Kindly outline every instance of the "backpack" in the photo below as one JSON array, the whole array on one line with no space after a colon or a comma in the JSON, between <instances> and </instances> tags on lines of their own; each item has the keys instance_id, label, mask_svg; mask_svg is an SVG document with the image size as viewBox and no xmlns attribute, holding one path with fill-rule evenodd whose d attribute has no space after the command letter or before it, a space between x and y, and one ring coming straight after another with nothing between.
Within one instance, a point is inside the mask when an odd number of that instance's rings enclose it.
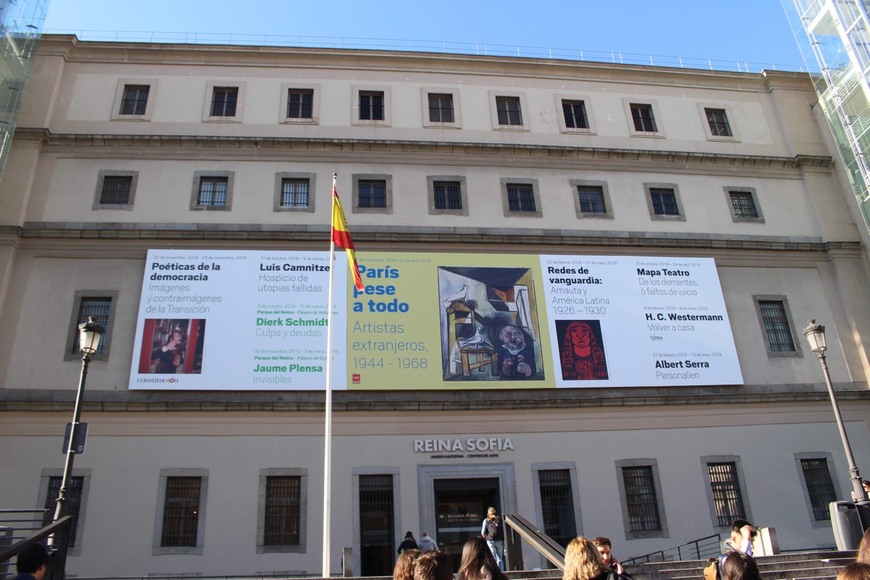
<instances>
[{"instance_id":1,"label":"backpack","mask_svg":"<svg viewBox=\"0 0 870 580\"><path fill-rule=\"evenodd\" d=\"M496 540L501 539L501 530L498 519L489 520L489 518L486 523L487 533L488 539Z\"/></svg>"}]
</instances>

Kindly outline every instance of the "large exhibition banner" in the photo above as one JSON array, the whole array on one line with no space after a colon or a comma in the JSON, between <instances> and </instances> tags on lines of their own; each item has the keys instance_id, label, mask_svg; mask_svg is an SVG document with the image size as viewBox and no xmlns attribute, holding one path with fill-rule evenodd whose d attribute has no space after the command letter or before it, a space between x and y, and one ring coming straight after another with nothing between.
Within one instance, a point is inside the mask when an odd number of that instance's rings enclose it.
<instances>
[{"instance_id":1,"label":"large exhibition banner","mask_svg":"<svg viewBox=\"0 0 870 580\"><path fill-rule=\"evenodd\" d=\"M362 292L348 284L345 255L336 256L333 331L333 388L366 390L591 387L739 384L743 382L714 261L702 258L674 258L357 252L365 288ZM325 389L328 252L192 251L151 250L146 263L130 389L318 390Z\"/></svg>"}]
</instances>

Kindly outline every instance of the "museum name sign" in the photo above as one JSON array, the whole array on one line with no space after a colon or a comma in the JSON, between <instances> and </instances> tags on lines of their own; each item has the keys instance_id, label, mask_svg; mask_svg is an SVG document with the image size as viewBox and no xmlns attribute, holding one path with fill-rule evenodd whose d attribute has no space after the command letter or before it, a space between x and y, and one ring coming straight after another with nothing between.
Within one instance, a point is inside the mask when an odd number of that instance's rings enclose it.
<instances>
[{"instance_id":1,"label":"museum name sign","mask_svg":"<svg viewBox=\"0 0 870 580\"><path fill-rule=\"evenodd\" d=\"M514 446L510 438L504 437L470 437L466 438L418 439L413 440L414 453L436 454L432 458L440 459L498 457L500 451L514 451Z\"/></svg>"}]
</instances>

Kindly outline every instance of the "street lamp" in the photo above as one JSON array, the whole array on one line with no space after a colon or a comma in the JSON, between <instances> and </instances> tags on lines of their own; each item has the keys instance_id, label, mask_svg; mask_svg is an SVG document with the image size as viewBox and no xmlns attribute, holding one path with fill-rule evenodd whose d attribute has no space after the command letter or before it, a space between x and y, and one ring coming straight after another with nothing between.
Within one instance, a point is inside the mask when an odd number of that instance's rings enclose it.
<instances>
[{"instance_id":1,"label":"street lamp","mask_svg":"<svg viewBox=\"0 0 870 580\"><path fill-rule=\"evenodd\" d=\"M71 425L66 453L64 469L56 503L56 507L53 520L56 521L64 515L64 507L67 493L72 473L75 451L76 436L80 420L82 399L86 381L88 367L91 355L97 352L105 329L94 321L93 317L89 316L88 321L78 325L79 339L79 348L82 353L82 365L75 403L73 421Z\"/></svg>"},{"instance_id":2,"label":"street lamp","mask_svg":"<svg viewBox=\"0 0 870 580\"><path fill-rule=\"evenodd\" d=\"M863 486L863 482L853 455L832 384L826 361L825 353L827 349L825 335L825 327L817 323L812 318L803 332L806 337L813 352L817 354L821 365L842 443L849 467L853 501L861 505L870 505L870 500Z\"/></svg>"}]
</instances>

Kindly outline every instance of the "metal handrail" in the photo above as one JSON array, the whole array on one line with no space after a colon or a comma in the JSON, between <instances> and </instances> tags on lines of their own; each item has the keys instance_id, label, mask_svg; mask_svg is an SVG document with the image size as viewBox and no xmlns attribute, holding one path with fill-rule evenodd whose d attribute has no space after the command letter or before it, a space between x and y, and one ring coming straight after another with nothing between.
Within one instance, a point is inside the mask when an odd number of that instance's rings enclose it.
<instances>
[{"instance_id":1,"label":"metal handrail","mask_svg":"<svg viewBox=\"0 0 870 580\"><path fill-rule=\"evenodd\" d=\"M621 560L623 565L634 564L639 564L649 562L683 560L699 560L718 555L721 550L721 534L714 534L679 545L669 548L628 559ZM715 539L715 543L710 541Z\"/></svg>"}]
</instances>

